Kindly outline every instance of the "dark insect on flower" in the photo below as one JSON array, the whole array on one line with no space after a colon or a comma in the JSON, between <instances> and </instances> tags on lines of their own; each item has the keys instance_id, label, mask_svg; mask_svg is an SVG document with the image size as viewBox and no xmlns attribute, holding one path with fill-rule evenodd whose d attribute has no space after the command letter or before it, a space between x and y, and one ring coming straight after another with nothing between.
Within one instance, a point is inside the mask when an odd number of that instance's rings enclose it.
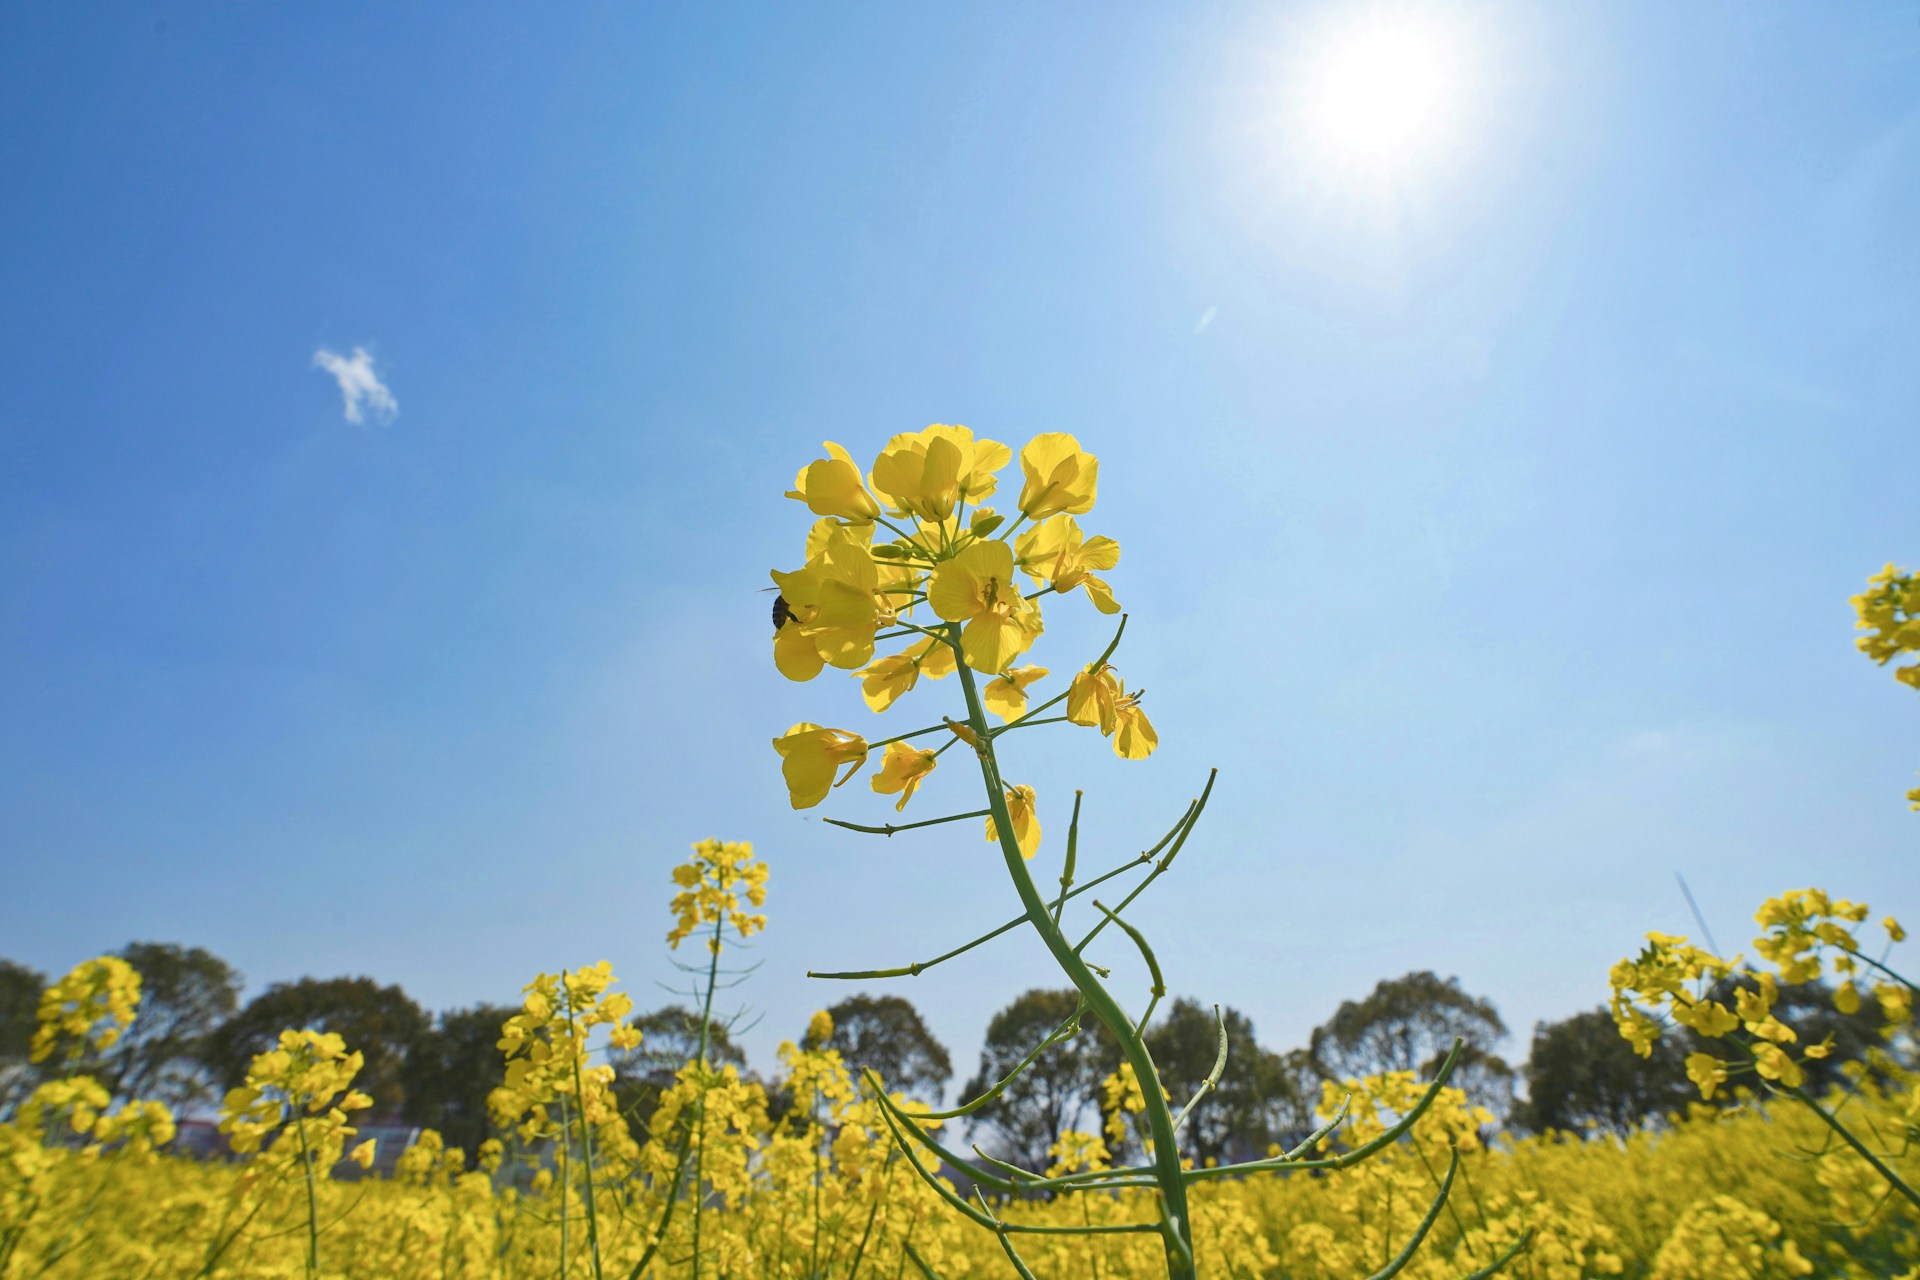
<instances>
[{"instance_id":1,"label":"dark insect on flower","mask_svg":"<svg viewBox=\"0 0 1920 1280\"><path fill-rule=\"evenodd\" d=\"M788 621L795 617L783 595L777 594L773 603L771 613L773 624L777 632Z\"/></svg>"}]
</instances>

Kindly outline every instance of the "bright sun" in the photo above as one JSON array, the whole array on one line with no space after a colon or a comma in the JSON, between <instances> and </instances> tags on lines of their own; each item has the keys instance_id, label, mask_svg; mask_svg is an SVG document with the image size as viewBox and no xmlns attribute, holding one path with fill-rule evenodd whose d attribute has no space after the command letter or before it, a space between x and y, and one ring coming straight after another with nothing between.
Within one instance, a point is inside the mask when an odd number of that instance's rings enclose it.
<instances>
[{"instance_id":1,"label":"bright sun","mask_svg":"<svg viewBox=\"0 0 1920 1280\"><path fill-rule=\"evenodd\" d=\"M1465 53L1457 31L1417 9L1399 8L1349 14L1335 26L1326 29L1305 61L1299 89L1303 137L1327 164L1353 175L1378 179L1403 178L1438 161L1458 128L1468 81Z\"/></svg>"}]
</instances>

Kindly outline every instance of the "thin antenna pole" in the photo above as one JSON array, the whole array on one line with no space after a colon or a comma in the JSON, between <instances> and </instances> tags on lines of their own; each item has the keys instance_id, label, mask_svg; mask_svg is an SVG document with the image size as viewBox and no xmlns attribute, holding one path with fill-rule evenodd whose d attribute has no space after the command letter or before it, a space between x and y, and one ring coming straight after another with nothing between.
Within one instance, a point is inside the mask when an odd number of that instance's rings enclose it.
<instances>
[{"instance_id":1,"label":"thin antenna pole","mask_svg":"<svg viewBox=\"0 0 1920 1280\"><path fill-rule=\"evenodd\" d=\"M1694 920L1715 956L1722 954L1711 932L1683 875L1676 871L1675 877L1688 905Z\"/></svg>"}]
</instances>

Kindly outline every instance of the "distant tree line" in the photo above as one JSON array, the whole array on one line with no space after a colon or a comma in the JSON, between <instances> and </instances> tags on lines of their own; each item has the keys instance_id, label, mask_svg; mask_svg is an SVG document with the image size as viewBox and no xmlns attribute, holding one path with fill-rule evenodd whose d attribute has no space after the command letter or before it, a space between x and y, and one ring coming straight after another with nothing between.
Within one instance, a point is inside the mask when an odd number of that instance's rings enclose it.
<instances>
[{"instance_id":1,"label":"distant tree line","mask_svg":"<svg viewBox=\"0 0 1920 1280\"><path fill-rule=\"evenodd\" d=\"M1457 980L1422 971L1380 982L1367 997L1342 1003L1303 1047L1279 1053L1259 1045L1251 1022L1237 1010L1176 998L1148 1029L1148 1047L1174 1097L1192 1097L1215 1064L1221 1023L1231 1043L1224 1073L1187 1121L1198 1159L1231 1160L1297 1142L1311 1132L1324 1083L1386 1071L1434 1072L1458 1036L1467 1046L1454 1080L1503 1124L1519 1130L1620 1134L1682 1109L1698 1096L1685 1075L1684 1058L1699 1045L1679 1027L1657 1042L1651 1059L1637 1058L1603 1007L1535 1027L1527 1061L1518 1072L1494 1051L1509 1033L1491 1002L1465 992ZM366 1057L359 1083L382 1118L435 1129L471 1154L491 1132L486 1098L504 1079L498 1030L516 1008L488 1003L431 1015L400 989L362 976L275 983L243 1005L241 974L203 948L137 941L118 953L143 975L142 1007L128 1035L82 1067L117 1095L160 1099L180 1111L210 1111L285 1027L335 1031ZM1089 1018L1077 1033L1053 1046L974 1119L976 1131L1011 1159L1044 1169L1048 1147L1064 1129L1100 1130L1101 1083L1117 1068L1120 1055ZM871 1067L891 1090L937 1101L954 1073L949 1053L904 997L855 995L831 1006L834 1047L855 1073ZM611 1052L617 1094L638 1135L700 1038L698 1014L671 1005L634 1018L644 1037L639 1049ZM1078 1008L1074 991L1034 989L995 1014L965 1094L971 1098L999 1081ZM0 1119L46 1074L27 1061L44 974L0 959ZM1832 1039L1809 1084L1822 1089L1876 1041L1868 1019L1839 1015L1821 987L1781 989L1778 1011L1807 1040ZM746 1069L745 1056L722 1024L711 1030L711 1060Z\"/></svg>"}]
</instances>

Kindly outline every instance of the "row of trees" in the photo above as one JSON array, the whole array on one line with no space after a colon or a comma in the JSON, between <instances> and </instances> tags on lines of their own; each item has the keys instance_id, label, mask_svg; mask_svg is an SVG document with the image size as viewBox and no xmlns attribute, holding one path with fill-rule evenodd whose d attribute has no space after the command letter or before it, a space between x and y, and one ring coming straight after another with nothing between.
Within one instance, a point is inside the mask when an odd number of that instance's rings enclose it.
<instances>
[{"instance_id":1,"label":"row of trees","mask_svg":"<svg viewBox=\"0 0 1920 1280\"><path fill-rule=\"evenodd\" d=\"M1696 1095L1685 1074L1684 1057L1695 1047L1684 1033L1663 1037L1649 1061L1636 1057L1603 1008L1536 1027L1527 1064L1518 1073L1494 1052L1508 1032L1492 1004L1427 971L1383 981L1364 999L1343 1003L1304 1047L1280 1054L1258 1044L1251 1021L1231 1008L1220 1011L1232 1046L1223 1076L1188 1121L1197 1156L1226 1160L1296 1141L1311 1130L1322 1082L1399 1069L1430 1074L1458 1036L1469 1048L1454 1080L1506 1123L1522 1129L1620 1132L1678 1109ZM206 1107L242 1079L253 1055L271 1046L284 1027L336 1031L366 1056L360 1083L381 1115L440 1130L449 1142L473 1151L489 1133L486 1097L503 1079L498 1029L514 1008L487 1004L431 1015L398 988L363 977L279 982L242 1006L242 975L205 949L135 942L119 953L143 975L142 1009L128 1035L85 1068L117 1095L160 1099L183 1111ZM1008 1155L1042 1168L1055 1136L1067 1128L1098 1129L1102 1081L1118 1066L1118 1050L1091 1024L1043 1054L978 1121ZM856 1071L871 1066L893 1089L938 1099L954 1073L949 1054L903 997L858 995L834 1004L832 1045ZM695 1049L700 1031L697 1014L670 1005L634 1019L644 1038L638 1050L613 1052L617 1092L638 1127ZM1031 990L994 1015L966 1095L972 1097L999 1080L1075 1011L1071 990ZM1174 1097L1191 1097L1214 1065L1218 1041L1214 1011L1194 1000L1176 999L1148 1030L1147 1043ZM0 1117L37 1075L26 1059L44 975L0 959ZM1840 1016L1817 987L1781 991L1782 1013L1807 1037L1831 1036L1835 1047L1812 1084L1821 1088L1873 1041L1868 1020ZM746 1067L744 1055L723 1026L715 1029L710 1058Z\"/></svg>"}]
</instances>

